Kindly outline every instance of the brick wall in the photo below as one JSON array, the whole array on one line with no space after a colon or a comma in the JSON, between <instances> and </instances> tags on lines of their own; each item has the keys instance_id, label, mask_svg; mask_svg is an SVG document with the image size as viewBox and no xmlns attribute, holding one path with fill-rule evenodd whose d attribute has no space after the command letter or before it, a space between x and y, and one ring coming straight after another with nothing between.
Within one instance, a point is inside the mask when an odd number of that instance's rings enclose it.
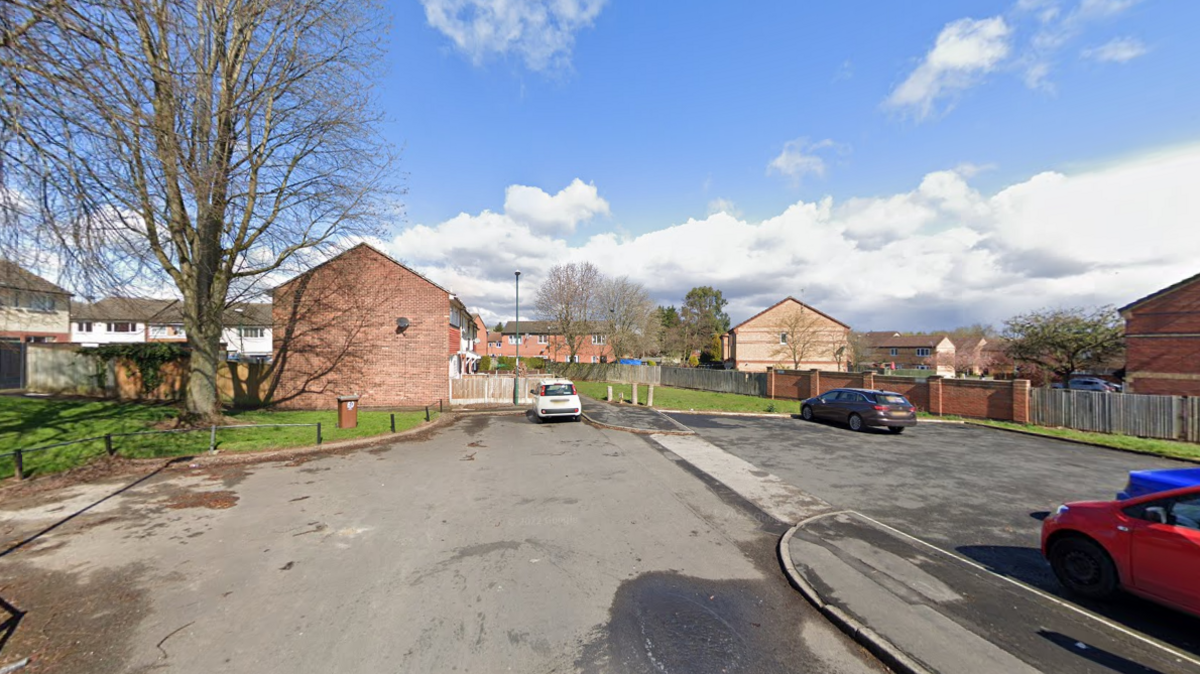
<instances>
[{"instance_id":1,"label":"brick wall","mask_svg":"<svg viewBox=\"0 0 1200 674\"><path fill-rule=\"evenodd\" d=\"M1159 297L1147 301L1126 312L1126 373L1127 391L1145 394L1174 395L1200 395L1200 281L1195 281Z\"/></svg>"},{"instance_id":2,"label":"brick wall","mask_svg":"<svg viewBox=\"0 0 1200 674\"><path fill-rule=\"evenodd\" d=\"M799 400L815 396L835 388L871 388L892 391L905 395L919 410L941 415L1016 421L1022 423L1028 423L1030 390L1028 380L1003 381L930 378L926 380L859 373L831 372L811 370L806 372L774 371L768 380L768 396L780 399Z\"/></svg>"},{"instance_id":3,"label":"brick wall","mask_svg":"<svg viewBox=\"0 0 1200 674\"><path fill-rule=\"evenodd\" d=\"M334 409L337 395L360 394L362 407L395 407L423 405L449 397L448 347L457 352L457 329L448 340L450 300L447 292L366 245L354 248L275 290L273 309L276 380L272 399L277 407L288 409ZM395 322L400 316L408 319L411 325L401 331Z\"/></svg>"}]
</instances>

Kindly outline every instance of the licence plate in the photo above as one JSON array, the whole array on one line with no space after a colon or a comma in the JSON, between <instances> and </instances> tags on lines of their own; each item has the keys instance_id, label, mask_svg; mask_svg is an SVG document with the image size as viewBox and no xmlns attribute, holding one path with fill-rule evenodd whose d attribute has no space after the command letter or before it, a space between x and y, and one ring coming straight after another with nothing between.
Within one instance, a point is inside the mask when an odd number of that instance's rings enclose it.
<instances>
[{"instance_id":1,"label":"licence plate","mask_svg":"<svg viewBox=\"0 0 1200 674\"><path fill-rule=\"evenodd\" d=\"M563 398L560 398L556 399L551 399L550 403L558 404L560 405L569 402L569 399Z\"/></svg>"}]
</instances>

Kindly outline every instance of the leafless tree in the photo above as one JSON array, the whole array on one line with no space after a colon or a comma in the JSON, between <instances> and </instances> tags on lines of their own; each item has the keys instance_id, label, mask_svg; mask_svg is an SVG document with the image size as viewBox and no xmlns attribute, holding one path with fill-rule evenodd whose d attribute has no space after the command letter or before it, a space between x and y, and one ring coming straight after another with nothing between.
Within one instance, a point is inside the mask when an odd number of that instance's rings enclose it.
<instances>
[{"instance_id":1,"label":"leafless tree","mask_svg":"<svg viewBox=\"0 0 1200 674\"><path fill-rule=\"evenodd\" d=\"M589 262L561 264L553 267L536 292L535 307L542 319L549 322L551 330L556 334L561 335L571 361L575 361L584 339L596 333L601 303L599 299L603 276L599 270Z\"/></svg>"},{"instance_id":2,"label":"leafless tree","mask_svg":"<svg viewBox=\"0 0 1200 674\"><path fill-rule=\"evenodd\" d=\"M601 319L607 344L614 359L630 356L640 356L657 351L660 324L655 306L643 286L625 277L606 279L601 286L599 299Z\"/></svg>"},{"instance_id":3,"label":"leafless tree","mask_svg":"<svg viewBox=\"0 0 1200 674\"><path fill-rule=\"evenodd\" d=\"M847 336L846 341L846 349L844 353L844 358L848 368L865 365L873 360L875 351L870 342L866 334L852 330Z\"/></svg>"},{"instance_id":4,"label":"leafless tree","mask_svg":"<svg viewBox=\"0 0 1200 674\"><path fill-rule=\"evenodd\" d=\"M214 378L223 356L219 347L222 311L236 296L251 294L289 268L321 257L345 237L375 232L378 211L392 193L385 178L393 155L377 134L379 115L371 95L383 26L377 2L357 0L0 0L0 151L0 189L38 206L20 229L29 233L20 244L41 250L53 248L74 286L106 290L171 283L182 299L191 358L186 407L191 414L205 419L220 414Z\"/></svg>"},{"instance_id":5,"label":"leafless tree","mask_svg":"<svg viewBox=\"0 0 1200 674\"><path fill-rule=\"evenodd\" d=\"M835 352L841 347L844 355L845 336L843 330L831 328L828 319L819 313L799 303L790 303L781 308L775 327L779 334L779 340L772 352L772 357L784 363L790 362L793 370L799 369L801 363L815 358L826 359L836 359Z\"/></svg>"}]
</instances>

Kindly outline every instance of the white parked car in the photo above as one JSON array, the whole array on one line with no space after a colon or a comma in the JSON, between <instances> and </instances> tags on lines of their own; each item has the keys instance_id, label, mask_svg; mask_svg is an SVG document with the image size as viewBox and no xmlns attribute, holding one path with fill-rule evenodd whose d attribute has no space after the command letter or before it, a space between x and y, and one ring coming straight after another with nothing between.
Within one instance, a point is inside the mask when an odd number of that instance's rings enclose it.
<instances>
[{"instance_id":1,"label":"white parked car","mask_svg":"<svg viewBox=\"0 0 1200 674\"><path fill-rule=\"evenodd\" d=\"M580 421L582 417L581 403L573 382L566 379L549 379L540 381L534 391L534 409L536 421L540 422L548 418L559 417L568 417L576 421Z\"/></svg>"}]
</instances>

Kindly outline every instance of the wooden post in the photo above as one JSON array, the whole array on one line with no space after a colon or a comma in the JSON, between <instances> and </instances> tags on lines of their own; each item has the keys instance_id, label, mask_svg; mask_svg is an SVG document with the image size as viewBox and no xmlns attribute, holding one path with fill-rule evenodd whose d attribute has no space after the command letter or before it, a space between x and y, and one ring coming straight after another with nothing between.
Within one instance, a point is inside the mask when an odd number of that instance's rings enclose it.
<instances>
[{"instance_id":1,"label":"wooden post","mask_svg":"<svg viewBox=\"0 0 1200 674\"><path fill-rule=\"evenodd\" d=\"M216 453L215 438L216 426L215 424L211 426L210 441L210 453Z\"/></svg>"},{"instance_id":2,"label":"wooden post","mask_svg":"<svg viewBox=\"0 0 1200 674\"><path fill-rule=\"evenodd\" d=\"M108 456L114 456L115 452L112 441L112 435L107 433L104 437L105 445L105 449Z\"/></svg>"},{"instance_id":3,"label":"wooden post","mask_svg":"<svg viewBox=\"0 0 1200 674\"><path fill-rule=\"evenodd\" d=\"M430 421L430 410L428 405L426 406L425 407L425 421L428 422Z\"/></svg>"},{"instance_id":4,"label":"wooden post","mask_svg":"<svg viewBox=\"0 0 1200 674\"><path fill-rule=\"evenodd\" d=\"M768 368L769 398L773 400L775 399L775 394L776 372L774 367Z\"/></svg>"},{"instance_id":5,"label":"wooden post","mask_svg":"<svg viewBox=\"0 0 1200 674\"><path fill-rule=\"evenodd\" d=\"M638 398L638 382L631 382L632 390L632 404L637 405L639 401Z\"/></svg>"},{"instance_id":6,"label":"wooden post","mask_svg":"<svg viewBox=\"0 0 1200 674\"><path fill-rule=\"evenodd\" d=\"M23 462L23 453L21 449L18 449L13 452L14 462L14 474L17 480L23 480L25 476Z\"/></svg>"},{"instance_id":7,"label":"wooden post","mask_svg":"<svg viewBox=\"0 0 1200 674\"><path fill-rule=\"evenodd\" d=\"M322 426L319 421L316 425L316 443L318 446L322 444Z\"/></svg>"},{"instance_id":8,"label":"wooden post","mask_svg":"<svg viewBox=\"0 0 1200 674\"><path fill-rule=\"evenodd\" d=\"M647 401L646 405L649 407L653 407L653 401L654 387L652 384L648 386Z\"/></svg>"}]
</instances>

